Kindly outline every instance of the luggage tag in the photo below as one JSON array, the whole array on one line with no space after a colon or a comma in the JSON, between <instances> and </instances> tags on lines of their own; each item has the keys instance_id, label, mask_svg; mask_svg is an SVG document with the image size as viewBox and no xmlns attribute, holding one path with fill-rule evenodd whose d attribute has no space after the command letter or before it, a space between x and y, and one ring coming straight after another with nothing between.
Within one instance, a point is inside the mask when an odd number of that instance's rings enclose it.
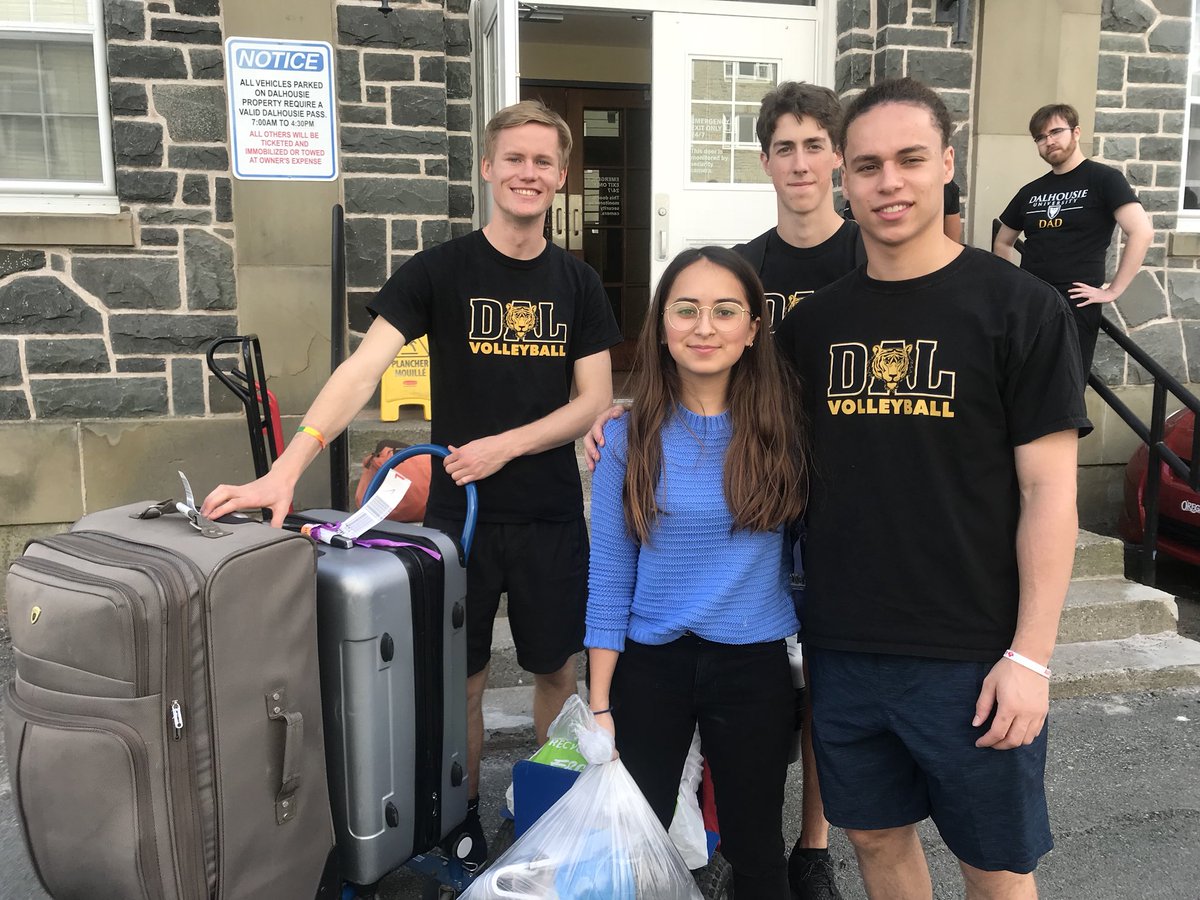
<instances>
[{"instance_id":1,"label":"luggage tag","mask_svg":"<svg viewBox=\"0 0 1200 900\"><path fill-rule=\"evenodd\" d=\"M303 525L300 532L317 541L344 548L351 546L386 549L390 548L407 547L421 550L437 560L442 558L440 553L420 545L386 539L363 539L361 536L384 520L392 509L400 503L412 482L394 470L389 470L380 488L364 506L340 523L311 524Z\"/></svg>"},{"instance_id":2,"label":"luggage tag","mask_svg":"<svg viewBox=\"0 0 1200 900\"><path fill-rule=\"evenodd\" d=\"M194 496L187 478L180 470L179 475L183 484L186 502L180 502L170 499L157 502L141 511L130 514L130 518L139 519L151 519L158 518L172 511L179 512L189 523L194 528L207 538L217 538L228 536L232 532L226 531L210 520L204 517L195 506ZM239 514L230 514L234 517L252 521Z\"/></svg>"},{"instance_id":3,"label":"luggage tag","mask_svg":"<svg viewBox=\"0 0 1200 900\"><path fill-rule=\"evenodd\" d=\"M176 470L184 487L185 502L175 502L175 509L187 519L189 523L205 537L212 538L217 538L229 535L231 532L226 531L210 520L202 516L195 504L194 495L188 479L183 472Z\"/></svg>"}]
</instances>

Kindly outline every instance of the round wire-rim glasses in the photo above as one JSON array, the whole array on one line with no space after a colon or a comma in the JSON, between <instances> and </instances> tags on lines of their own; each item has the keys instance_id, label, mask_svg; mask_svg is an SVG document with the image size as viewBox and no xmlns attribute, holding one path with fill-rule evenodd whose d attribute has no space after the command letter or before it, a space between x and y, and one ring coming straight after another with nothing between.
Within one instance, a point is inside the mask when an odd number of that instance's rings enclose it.
<instances>
[{"instance_id":1,"label":"round wire-rim glasses","mask_svg":"<svg viewBox=\"0 0 1200 900\"><path fill-rule=\"evenodd\" d=\"M715 329L722 332L733 332L741 326L745 316L752 315L746 307L734 301L722 301L710 306L701 306L690 301L680 300L668 305L664 312L664 318L668 326L677 331L688 331L694 329L700 321L704 312L708 312L711 325Z\"/></svg>"}]
</instances>

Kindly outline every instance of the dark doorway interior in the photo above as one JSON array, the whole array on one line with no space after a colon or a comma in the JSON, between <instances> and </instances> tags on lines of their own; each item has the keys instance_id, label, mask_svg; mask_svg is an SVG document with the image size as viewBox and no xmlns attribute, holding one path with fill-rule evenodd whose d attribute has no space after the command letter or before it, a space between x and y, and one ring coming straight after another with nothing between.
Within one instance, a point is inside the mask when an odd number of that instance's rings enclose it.
<instances>
[{"instance_id":1,"label":"dark doorway interior","mask_svg":"<svg viewBox=\"0 0 1200 900\"><path fill-rule=\"evenodd\" d=\"M649 88L522 81L522 99L540 99L566 119L574 137L566 185L548 218L547 229L555 241L590 264L600 275L625 340L612 351L614 371L628 371L632 364L633 346L649 304L650 252L650 99Z\"/></svg>"}]
</instances>

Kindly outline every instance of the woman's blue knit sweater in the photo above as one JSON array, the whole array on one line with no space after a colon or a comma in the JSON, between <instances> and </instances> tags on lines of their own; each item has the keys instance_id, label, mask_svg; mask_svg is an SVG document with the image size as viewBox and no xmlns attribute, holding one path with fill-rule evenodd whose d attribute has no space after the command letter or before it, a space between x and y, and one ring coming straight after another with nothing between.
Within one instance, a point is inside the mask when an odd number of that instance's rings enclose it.
<instances>
[{"instance_id":1,"label":"woman's blue knit sweater","mask_svg":"<svg viewBox=\"0 0 1200 900\"><path fill-rule=\"evenodd\" d=\"M662 428L663 466L656 497L660 512L649 543L640 547L625 527L622 492L627 460L628 415L610 422L605 429L605 443L592 484L590 571L585 646L623 651L626 637L644 644L665 644L689 631L714 643L743 644L779 639L796 633L798 626L787 584L790 565L785 561L782 529L768 533L735 530L723 493L723 461L733 433L730 413L704 417L679 406Z\"/></svg>"}]
</instances>

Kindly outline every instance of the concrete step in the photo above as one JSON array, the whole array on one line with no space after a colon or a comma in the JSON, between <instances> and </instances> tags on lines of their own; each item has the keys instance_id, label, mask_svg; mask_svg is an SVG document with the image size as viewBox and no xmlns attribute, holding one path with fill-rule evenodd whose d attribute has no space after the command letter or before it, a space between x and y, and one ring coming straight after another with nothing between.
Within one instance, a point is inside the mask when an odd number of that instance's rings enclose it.
<instances>
[{"instance_id":1,"label":"concrete step","mask_svg":"<svg viewBox=\"0 0 1200 900\"><path fill-rule=\"evenodd\" d=\"M1103 694L1129 693L1189 686L1200 686L1200 643L1182 637L1170 630L1162 633L1137 635L1117 640L1086 641L1058 645L1052 663L1054 673L1051 685L1051 698L1062 699ZM530 684L502 687L489 687L484 696L485 731L488 737L528 733L533 729L532 708L533 688ZM586 697L583 682L579 681L579 692Z\"/></svg>"},{"instance_id":2,"label":"concrete step","mask_svg":"<svg viewBox=\"0 0 1200 900\"><path fill-rule=\"evenodd\" d=\"M377 411L364 413L354 419L348 429L351 470L356 479L360 470L359 465L364 457L373 451L380 440L398 440L414 444L425 443L430 440L430 423L424 420L418 408L402 408L399 420L392 422L379 422Z\"/></svg>"},{"instance_id":3,"label":"concrete step","mask_svg":"<svg viewBox=\"0 0 1200 900\"><path fill-rule=\"evenodd\" d=\"M1119 578L1124 578L1124 545L1120 539L1080 530L1077 537L1076 550L1072 574L1072 579Z\"/></svg>"},{"instance_id":4,"label":"concrete step","mask_svg":"<svg viewBox=\"0 0 1200 900\"><path fill-rule=\"evenodd\" d=\"M532 710L533 698L533 684L494 688L490 687L484 692L483 707L485 736L489 739L501 736L532 736L534 729ZM579 681L577 687L579 693L586 698L586 690L583 682Z\"/></svg>"},{"instance_id":5,"label":"concrete step","mask_svg":"<svg viewBox=\"0 0 1200 900\"><path fill-rule=\"evenodd\" d=\"M524 735L533 732L533 718L532 714L533 688L532 683L518 686L490 687L485 691L483 699L483 709L485 738L490 739L503 735Z\"/></svg>"},{"instance_id":6,"label":"concrete step","mask_svg":"<svg viewBox=\"0 0 1200 900\"><path fill-rule=\"evenodd\" d=\"M1144 634L1117 640L1093 641L1062 644L1056 649L1052 663L1053 675L1051 693L1056 699L1099 694L1144 691L1175 687L1200 685L1200 643L1183 637L1171 630L1157 634Z\"/></svg>"},{"instance_id":7,"label":"concrete step","mask_svg":"<svg viewBox=\"0 0 1200 900\"><path fill-rule=\"evenodd\" d=\"M1117 577L1100 579L1075 579L1069 587L1058 634L1059 644L1087 641L1117 640L1139 634L1153 634L1176 630L1178 618L1177 604L1171 594Z\"/></svg>"},{"instance_id":8,"label":"concrete step","mask_svg":"<svg viewBox=\"0 0 1200 900\"><path fill-rule=\"evenodd\" d=\"M1136 691L1183 686L1200 685L1200 643L1180 636L1172 628L1158 633L1142 633L1116 639L1103 639L1067 642L1057 645L1052 663L1053 670L1052 695L1056 697L1073 697L1125 691ZM497 697L509 696L516 697L532 691L532 677L515 666L515 653L494 650L487 697L497 691ZM584 654L579 654L577 676L582 685L584 675Z\"/></svg>"},{"instance_id":9,"label":"concrete step","mask_svg":"<svg viewBox=\"0 0 1200 900\"><path fill-rule=\"evenodd\" d=\"M1103 641L1116 640L1140 634L1154 634L1176 630L1178 614L1175 599L1169 594L1119 577L1074 580L1070 585L1060 626L1058 640L1060 645L1085 641ZM528 682L530 677L517 663L511 630L502 605L501 614L495 621L489 684L498 687L512 687ZM583 677L582 653L579 664L579 677Z\"/></svg>"}]
</instances>

